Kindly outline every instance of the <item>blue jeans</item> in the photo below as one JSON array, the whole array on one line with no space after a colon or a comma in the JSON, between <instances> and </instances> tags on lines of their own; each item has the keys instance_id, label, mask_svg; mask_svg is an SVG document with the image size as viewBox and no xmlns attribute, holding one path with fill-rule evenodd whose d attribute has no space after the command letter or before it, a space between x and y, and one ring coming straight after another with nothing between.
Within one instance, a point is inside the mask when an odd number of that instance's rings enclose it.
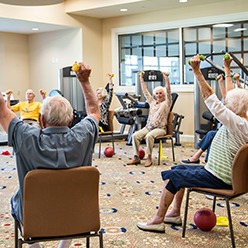
<instances>
[{"instance_id":1,"label":"blue jeans","mask_svg":"<svg viewBox=\"0 0 248 248\"><path fill-rule=\"evenodd\" d=\"M211 144L214 137L218 130L210 130L212 131L208 131L207 133L198 144L198 147L202 149L203 151L207 150L205 160L206 163L208 161L208 157Z\"/></svg>"},{"instance_id":2,"label":"blue jeans","mask_svg":"<svg viewBox=\"0 0 248 248\"><path fill-rule=\"evenodd\" d=\"M176 194L181 188L190 187L199 187L219 189L232 189L232 186L225 183L220 179L216 177L208 171L206 170L204 166L200 165L193 166L191 165L178 165L172 167L171 170L163 171L161 173L162 178L164 181L169 179L169 181L167 185L166 184L166 189L172 193L172 194Z\"/></svg>"}]
</instances>

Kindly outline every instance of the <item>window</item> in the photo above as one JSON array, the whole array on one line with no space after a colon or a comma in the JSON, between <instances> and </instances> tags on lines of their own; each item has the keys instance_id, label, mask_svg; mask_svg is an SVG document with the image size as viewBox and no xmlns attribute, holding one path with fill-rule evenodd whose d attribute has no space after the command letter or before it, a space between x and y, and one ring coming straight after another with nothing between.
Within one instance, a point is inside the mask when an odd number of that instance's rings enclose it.
<instances>
[{"instance_id":1,"label":"window","mask_svg":"<svg viewBox=\"0 0 248 248\"><path fill-rule=\"evenodd\" d=\"M137 72L145 70L158 70L167 72L171 75L170 78L171 84L179 84L180 73L179 66L179 30L167 30L165 31L153 32L149 32L136 34L120 35L119 38L119 54L120 76L120 86L134 86L136 81L135 79L137 76Z\"/></svg>"},{"instance_id":2,"label":"window","mask_svg":"<svg viewBox=\"0 0 248 248\"><path fill-rule=\"evenodd\" d=\"M140 33L119 35L119 59L120 81L120 86L134 86L136 82L137 72L145 70L161 70L169 73L171 84L194 84L194 79L188 60L197 53L205 55L216 64L222 66L223 52L231 52L243 63L245 67L248 67L248 22L235 23L230 27L216 27L212 25L208 25L178 29L154 31L155 32L144 32ZM232 71L239 71L238 65L232 62ZM202 65L212 67L209 63L206 62ZM181 77L184 82L179 82ZM182 36L182 40L178 39ZM180 58L179 54L183 54ZM182 68L179 67L182 63ZM180 73L182 74L180 78Z\"/></svg>"}]
</instances>

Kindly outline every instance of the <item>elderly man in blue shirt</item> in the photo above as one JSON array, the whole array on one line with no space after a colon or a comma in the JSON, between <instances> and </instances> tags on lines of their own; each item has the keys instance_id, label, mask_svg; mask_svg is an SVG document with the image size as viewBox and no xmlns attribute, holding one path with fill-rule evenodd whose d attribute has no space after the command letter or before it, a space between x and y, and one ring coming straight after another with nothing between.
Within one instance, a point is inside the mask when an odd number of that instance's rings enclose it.
<instances>
[{"instance_id":1,"label":"elderly man in blue shirt","mask_svg":"<svg viewBox=\"0 0 248 248\"><path fill-rule=\"evenodd\" d=\"M99 127L100 113L95 94L92 89L89 79L91 71L90 67L84 63L80 63L80 70L76 72L84 94L87 113L87 117L82 120L71 128L68 127L72 121L73 117L73 109L68 100L61 96L47 97L44 101L41 110L41 121L44 128L41 130L33 126L26 124L21 120L7 107L2 95L0 93L0 123L3 128L8 134L8 139L9 145L13 146L13 149L16 155L16 161L19 183L19 189L14 195L11 200L12 212L13 217L23 224L22 203L24 177L29 171L40 168L68 168L92 164L92 155L94 151L94 146L97 140ZM70 240L61 240L58 248L68 248L70 245ZM34 248L41 248L39 242L28 246Z\"/></svg>"}]
</instances>

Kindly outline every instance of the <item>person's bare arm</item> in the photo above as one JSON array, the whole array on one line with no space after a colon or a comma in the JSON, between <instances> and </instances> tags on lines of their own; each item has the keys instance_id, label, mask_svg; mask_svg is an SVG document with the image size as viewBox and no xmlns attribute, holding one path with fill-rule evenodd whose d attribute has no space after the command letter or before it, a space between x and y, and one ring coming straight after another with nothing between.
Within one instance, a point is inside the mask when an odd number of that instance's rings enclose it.
<instances>
[{"instance_id":1,"label":"person's bare arm","mask_svg":"<svg viewBox=\"0 0 248 248\"><path fill-rule=\"evenodd\" d=\"M208 97L214 93L213 89L210 86L205 79L200 69L200 64L201 62L200 57L201 56L197 55L190 60L190 64L192 68L194 74L197 80L202 96L204 100L208 98Z\"/></svg>"},{"instance_id":2,"label":"person's bare arm","mask_svg":"<svg viewBox=\"0 0 248 248\"><path fill-rule=\"evenodd\" d=\"M167 95L166 100L167 98L167 103L168 103L170 107L172 103L171 90L170 82L169 78L169 74L165 72L162 72L165 82L166 93Z\"/></svg>"},{"instance_id":3,"label":"person's bare arm","mask_svg":"<svg viewBox=\"0 0 248 248\"><path fill-rule=\"evenodd\" d=\"M235 82L236 80L237 87L242 89L243 88L240 82L240 74L239 73L235 73L234 76Z\"/></svg>"},{"instance_id":4,"label":"person's bare arm","mask_svg":"<svg viewBox=\"0 0 248 248\"><path fill-rule=\"evenodd\" d=\"M142 91L144 95L148 102L151 102L153 98L151 94L149 92L145 83L144 78L144 72L140 72L139 75L139 77L141 85Z\"/></svg>"},{"instance_id":5,"label":"person's bare arm","mask_svg":"<svg viewBox=\"0 0 248 248\"><path fill-rule=\"evenodd\" d=\"M224 100L226 96L226 90L223 80L223 75L221 74L219 74L217 78L218 84L219 82L219 86L221 93L221 94Z\"/></svg>"},{"instance_id":6,"label":"person's bare arm","mask_svg":"<svg viewBox=\"0 0 248 248\"><path fill-rule=\"evenodd\" d=\"M77 76L80 82L84 94L86 107L87 114L93 116L99 123L100 119L100 110L97 101L95 93L93 91L90 83L89 78L91 71L90 67L84 63L80 63L80 68L76 73Z\"/></svg>"},{"instance_id":7,"label":"person's bare arm","mask_svg":"<svg viewBox=\"0 0 248 248\"><path fill-rule=\"evenodd\" d=\"M17 117L16 116L8 107L5 102L5 101L0 91L0 123L2 127L5 132L8 132L8 129L9 125L13 118Z\"/></svg>"},{"instance_id":8,"label":"person's bare arm","mask_svg":"<svg viewBox=\"0 0 248 248\"><path fill-rule=\"evenodd\" d=\"M233 59L230 55L229 59L224 59L224 64L225 76L226 92L235 88L233 82L232 83L232 78L230 66Z\"/></svg>"},{"instance_id":9,"label":"person's bare arm","mask_svg":"<svg viewBox=\"0 0 248 248\"><path fill-rule=\"evenodd\" d=\"M39 92L43 100L46 98L46 91L45 91L41 89L40 88Z\"/></svg>"},{"instance_id":10,"label":"person's bare arm","mask_svg":"<svg viewBox=\"0 0 248 248\"><path fill-rule=\"evenodd\" d=\"M114 86L113 81L114 74L110 73L108 73L108 78L109 88L110 90L113 89Z\"/></svg>"},{"instance_id":11,"label":"person's bare arm","mask_svg":"<svg viewBox=\"0 0 248 248\"><path fill-rule=\"evenodd\" d=\"M7 98L6 103L8 108L11 109L10 101L11 95L13 92L12 90L7 90L6 93Z\"/></svg>"}]
</instances>

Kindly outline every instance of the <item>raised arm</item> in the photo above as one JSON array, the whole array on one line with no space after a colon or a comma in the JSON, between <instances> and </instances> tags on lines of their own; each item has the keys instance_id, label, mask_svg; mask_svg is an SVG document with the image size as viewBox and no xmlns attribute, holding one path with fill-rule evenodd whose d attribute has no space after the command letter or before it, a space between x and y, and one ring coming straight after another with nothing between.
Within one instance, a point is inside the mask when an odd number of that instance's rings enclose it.
<instances>
[{"instance_id":1,"label":"raised arm","mask_svg":"<svg viewBox=\"0 0 248 248\"><path fill-rule=\"evenodd\" d=\"M108 73L108 77L109 89L112 90L114 86L113 81L114 74L110 73Z\"/></svg>"},{"instance_id":2,"label":"raised arm","mask_svg":"<svg viewBox=\"0 0 248 248\"><path fill-rule=\"evenodd\" d=\"M204 100L208 98L208 97L214 93L213 89L210 86L205 79L200 69L200 64L201 62L200 57L201 56L197 55L190 60L190 64L191 66L198 83L202 96Z\"/></svg>"},{"instance_id":3,"label":"raised arm","mask_svg":"<svg viewBox=\"0 0 248 248\"><path fill-rule=\"evenodd\" d=\"M233 59L230 55L228 59L224 59L224 64L225 76L226 92L228 92L230 90L234 89L235 87L232 81L232 78L230 66Z\"/></svg>"},{"instance_id":4,"label":"raised arm","mask_svg":"<svg viewBox=\"0 0 248 248\"><path fill-rule=\"evenodd\" d=\"M11 109L10 101L11 95L13 92L12 90L7 90L6 93L7 98L6 99L6 103L8 108Z\"/></svg>"},{"instance_id":5,"label":"raised arm","mask_svg":"<svg viewBox=\"0 0 248 248\"><path fill-rule=\"evenodd\" d=\"M139 73L139 77L141 85L142 90L144 95L148 102L149 104L153 99L153 98L151 94L150 94L144 81L144 74L145 73L141 72Z\"/></svg>"},{"instance_id":6,"label":"raised arm","mask_svg":"<svg viewBox=\"0 0 248 248\"><path fill-rule=\"evenodd\" d=\"M240 82L240 74L239 73L235 73L234 76L234 78L236 82L237 87L242 89L243 88Z\"/></svg>"},{"instance_id":7,"label":"raised arm","mask_svg":"<svg viewBox=\"0 0 248 248\"><path fill-rule=\"evenodd\" d=\"M40 88L39 92L43 100L46 98L46 91L45 91L41 89Z\"/></svg>"},{"instance_id":8,"label":"raised arm","mask_svg":"<svg viewBox=\"0 0 248 248\"><path fill-rule=\"evenodd\" d=\"M10 123L12 119L16 117L16 116L10 109L6 104L4 99L0 91L0 123L5 132L8 132L8 128Z\"/></svg>"},{"instance_id":9,"label":"raised arm","mask_svg":"<svg viewBox=\"0 0 248 248\"><path fill-rule=\"evenodd\" d=\"M80 63L80 67L76 74L80 82L85 97L85 101L87 114L93 116L99 123L100 117L100 110L97 101L96 96L92 89L89 79L89 78L91 71L90 67L84 63Z\"/></svg>"},{"instance_id":10,"label":"raised arm","mask_svg":"<svg viewBox=\"0 0 248 248\"><path fill-rule=\"evenodd\" d=\"M216 78L218 82L222 97L223 97L224 100L226 96L226 90L223 80L223 75L221 74L219 74L217 78Z\"/></svg>"},{"instance_id":11,"label":"raised arm","mask_svg":"<svg viewBox=\"0 0 248 248\"><path fill-rule=\"evenodd\" d=\"M171 90L170 82L169 78L169 74L165 72L162 72L165 82L165 85L167 97L166 96L167 103L170 107L172 103Z\"/></svg>"}]
</instances>

